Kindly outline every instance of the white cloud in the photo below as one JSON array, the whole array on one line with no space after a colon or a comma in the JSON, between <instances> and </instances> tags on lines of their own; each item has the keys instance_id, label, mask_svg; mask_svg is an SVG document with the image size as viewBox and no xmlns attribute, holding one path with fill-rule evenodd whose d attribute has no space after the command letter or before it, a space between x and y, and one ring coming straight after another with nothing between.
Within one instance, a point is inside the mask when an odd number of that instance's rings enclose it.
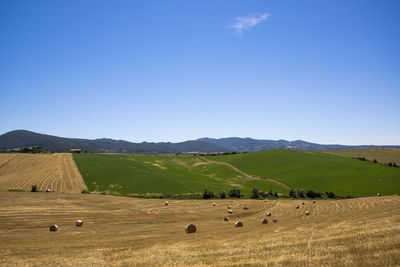
<instances>
[{"instance_id":1,"label":"white cloud","mask_svg":"<svg viewBox=\"0 0 400 267\"><path fill-rule=\"evenodd\" d=\"M243 31L251 29L251 28L267 19L267 18L269 15L268 13L264 13L264 14L255 15L251 15L242 17L238 17L235 19L235 23L230 26L230 28L232 28L239 34L243 33Z\"/></svg>"}]
</instances>

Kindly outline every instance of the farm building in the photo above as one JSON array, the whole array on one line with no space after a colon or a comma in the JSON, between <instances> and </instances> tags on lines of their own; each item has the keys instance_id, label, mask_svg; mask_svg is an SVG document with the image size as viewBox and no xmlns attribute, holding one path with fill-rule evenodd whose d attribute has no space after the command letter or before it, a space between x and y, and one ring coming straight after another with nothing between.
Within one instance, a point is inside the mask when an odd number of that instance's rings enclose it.
<instances>
[{"instance_id":1,"label":"farm building","mask_svg":"<svg viewBox=\"0 0 400 267\"><path fill-rule=\"evenodd\" d=\"M81 151L81 149L70 149L70 152L73 153L80 153Z\"/></svg>"}]
</instances>

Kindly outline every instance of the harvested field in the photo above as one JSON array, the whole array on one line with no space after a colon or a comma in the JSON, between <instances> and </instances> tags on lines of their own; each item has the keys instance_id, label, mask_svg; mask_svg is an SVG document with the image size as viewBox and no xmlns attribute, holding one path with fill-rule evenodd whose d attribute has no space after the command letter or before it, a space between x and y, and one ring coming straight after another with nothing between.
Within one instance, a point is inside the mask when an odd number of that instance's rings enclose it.
<instances>
[{"instance_id":1,"label":"harvested field","mask_svg":"<svg viewBox=\"0 0 400 267\"><path fill-rule=\"evenodd\" d=\"M186 266L191 265L245 266L276 265L355 266L387 266L400 265L400 197L375 197L341 200L321 200L314 204L308 199L298 210L294 208L301 203L295 200L271 200L267 202L256 200L169 200L169 205L165 207L163 199L137 199L124 197L97 195L0 192L0 266L27 265L70 265L74 266L103 265L157 266L164 265ZM266 216L266 210L272 212L271 221L276 218L279 222L263 225L259 222ZM231 205L234 212L229 222L223 221L227 205ZM190 223L196 224L197 232L189 235L185 231L185 226ZM56 223L59 227L58 232L50 232L48 227ZM76 227L74 222L78 219L85 221L84 227ZM243 222L243 227L237 228L232 225L239 220ZM306 210L310 210L310 216L304 216ZM249 210L242 210L243 205L249 206ZM216 207L212 207L212 202L217 202Z\"/></svg>"},{"instance_id":2,"label":"harvested field","mask_svg":"<svg viewBox=\"0 0 400 267\"><path fill-rule=\"evenodd\" d=\"M0 191L6 191L16 189L30 191L32 185L37 185L38 190L44 191L50 189L53 191L69 193L80 193L82 190L87 188L74 162L71 154L66 153L64 154L0 154Z\"/></svg>"}]
</instances>

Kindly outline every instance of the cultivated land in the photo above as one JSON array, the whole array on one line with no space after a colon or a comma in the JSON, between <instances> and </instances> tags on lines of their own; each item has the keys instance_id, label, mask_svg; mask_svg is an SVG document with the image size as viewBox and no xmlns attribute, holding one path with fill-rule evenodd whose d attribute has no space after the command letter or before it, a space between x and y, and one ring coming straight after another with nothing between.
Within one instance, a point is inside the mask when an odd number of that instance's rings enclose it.
<instances>
[{"instance_id":1,"label":"cultivated land","mask_svg":"<svg viewBox=\"0 0 400 267\"><path fill-rule=\"evenodd\" d=\"M52 193L0 192L0 265L5 266L25 265L42 266L90 266L119 265L142 266L188 266L192 265L241 266L280 265L311 266L391 266L400 265L400 197L375 197L340 200L318 200L314 205L311 200L306 200L304 206L297 200L216 200L216 207L211 206L214 200L169 200L169 206L165 206L162 200L129 198L114 196ZM197 233L187 235L184 230L187 223L194 223L198 229ZM232 205L233 213L229 222L224 222L223 217L227 215L227 204ZM49 232L48 227L52 224L59 224L59 232ZM232 223L239 219L245 224L242 228L235 228ZM83 227L76 227L75 222L78 218L84 221ZM260 223L262 218L267 218L269 222L265 226ZM305 210L310 210L311 216L305 216ZM265 217L267 211L272 213L271 217ZM249 210L242 210L243 205L248 206ZM278 223L272 223L272 219L278 219ZM300 209L295 209L295 205L300 205Z\"/></svg>"},{"instance_id":2,"label":"cultivated land","mask_svg":"<svg viewBox=\"0 0 400 267\"><path fill-rule=\"evenodd\" d=\"M391 195L400 193L400 168L394 168L385 166L371 162L358 160L350 158L332 155L321 152L313 152L282 150L270 150L265 151L241 154L218 156L212 156L206 157L209 159L228 163L247 173L252 175L271 178L281 182L294 189L299 189L312 190L322 192L331 191L338 195L345 196L349 195L354 196L376 195L378 192L382 194Z\"/></svg>"},{"instance_id":3,"label":"cultivated land","mask_svg":"<svg viewBox=\"0 0 400 267\"><path fill-rule=\"evenodd\" d=\"M375 159L380 163L386 163L386 164L390 162L395 163L400 166L400 149L367 149L365 150L355 150L333 151L326 151L326 154L327 153L340 156L351 157L363 157L366 159L371 161Z\"/></svg>"},{"instance_id":4,"label":"cultivated land","mask_svg":"<svg viewBox=\"0 0 400 267\"><path fill-rule=\"evenodd\" d=\"M31 191L32 185L36 185L38 189L43 191L50 189L53 191L71 193L80 193L82 190L87 188L74 162L71 154L8 154L0 154L0 191L17 190Z\"/></svg>"},{"instance_id":5,"label":"cultivated land","mask_svg":"<svg viewBox=\"0 0 400 267\"><path fill-rule=\"evenodd\" d=\"M167 155L135 155L113 154L74 154L74 159L90 191L99 191L116 194L149 194L156 195L161 194L166 195L180 194L178 195L193 194L201 194L204 189L212 190L215 194L224 189L226 193L232 188L237 186L242 192L248 195L254 186L261 190L270 190L287 194L290 189L286 186L275 181L252 176L245 173L231 165L225 163L212 161L203 157Z\"/></svg>"}]
</instances>

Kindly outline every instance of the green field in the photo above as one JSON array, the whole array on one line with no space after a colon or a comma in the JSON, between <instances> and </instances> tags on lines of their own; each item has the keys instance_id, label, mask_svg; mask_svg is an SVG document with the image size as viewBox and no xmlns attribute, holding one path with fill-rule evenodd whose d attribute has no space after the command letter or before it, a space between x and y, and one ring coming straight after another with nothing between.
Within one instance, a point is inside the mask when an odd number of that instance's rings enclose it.
<instances>
[{"instance_id":1,"label":"green field","mask_svg":"<svg viewBox=\"0 0 400 267\"><path fill-rule=\"evenodd\" d=\"M295 189L312 190L322 192L331 191L339 195L345 196L350 195L354 196L371 195L375 195L379 192L382 194L391 195L400 193L400 168L393 168L384 166L370 162L318 152L310 152L286 150L271 150L267 151L232 155L216 156L210 156L206 158L216 161L226 162L251 175L271 178L279 181Z\"/></svg>"},{"instance_id":2,"label":"green field","mask_svg":"<svg viewBox=\"0 0 400 267\"><path fill-rule=\"evenodd\" d=\"M270 190L281 193L288 194L288 189L278 184L264 180L249 177L228 166L215 162L208 161L204 158L191 156L159 155L136 155L114 154L74 154L74 160L90 191L104 192L118 194L147 194L154 195L161 194L166 195L201 194L204 189L212 190L215 194L222 190L227 192L234 187L239 188L241 192L248 195L253 187L266 191Z\"/></svg>"}]
</instances>

